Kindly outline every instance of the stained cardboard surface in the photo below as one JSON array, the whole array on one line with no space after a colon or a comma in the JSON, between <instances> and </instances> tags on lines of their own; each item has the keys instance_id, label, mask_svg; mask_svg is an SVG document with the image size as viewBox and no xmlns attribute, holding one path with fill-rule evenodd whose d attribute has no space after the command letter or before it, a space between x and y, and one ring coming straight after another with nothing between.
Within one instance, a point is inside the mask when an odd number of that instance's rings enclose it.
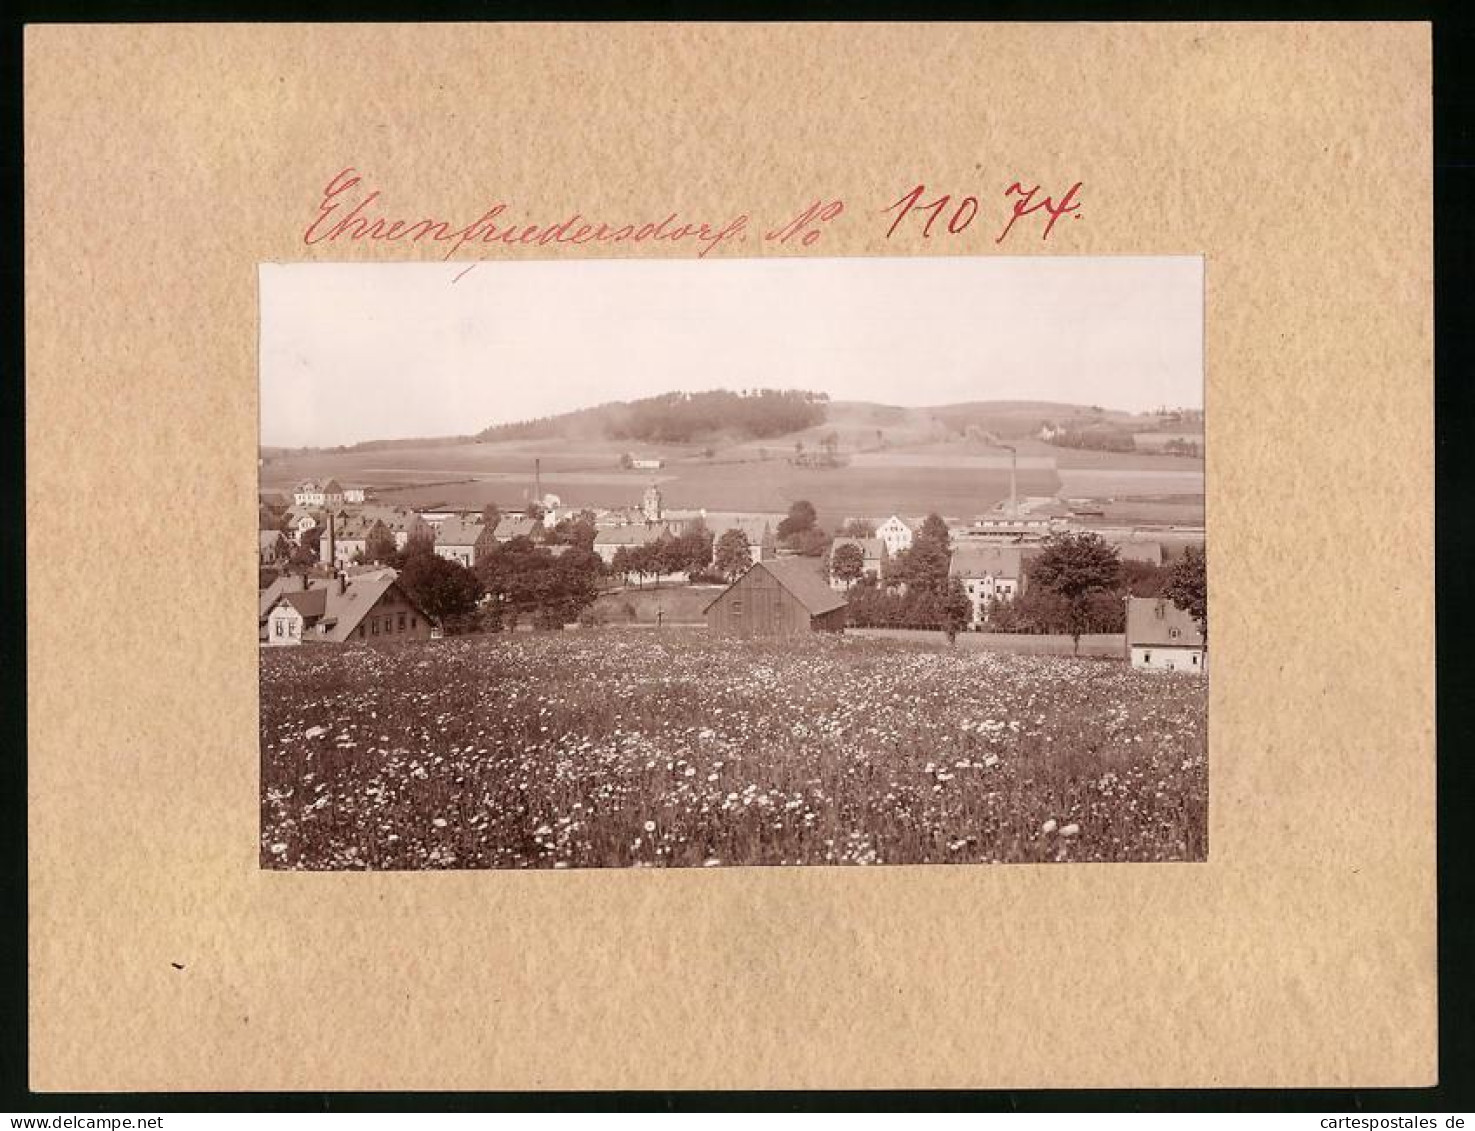
<instances>
[{"instance_id":1,"label":"stained cardboard surface","mask_svg":"<svg viewBox=\"0 0 1475 1131\"><path fill-rule=\"evenodd\" d=\"M31 1083L38 1090L1419 1085L1435 1079L1435 966L1430 35L1413 25L324 26L30 27L26 39L27 437ZM1215 647L1211 688L1210 859L1208 864L333 875L258 870L255 584L257 264L263 261L438 258L443 248L302 244L325 183L349 164L383 188L390 212L474 217L501 199L538 218L753 214L755 226L780 224L815 199L844 199L848 215L802 255L1199 253L1206 257L1208 514ZM996 247L982 227L965 239L885 239L881 211L916 184L993 198L1014 180L1085 187L1082 220Z\"/></svg>"}]
</instances>

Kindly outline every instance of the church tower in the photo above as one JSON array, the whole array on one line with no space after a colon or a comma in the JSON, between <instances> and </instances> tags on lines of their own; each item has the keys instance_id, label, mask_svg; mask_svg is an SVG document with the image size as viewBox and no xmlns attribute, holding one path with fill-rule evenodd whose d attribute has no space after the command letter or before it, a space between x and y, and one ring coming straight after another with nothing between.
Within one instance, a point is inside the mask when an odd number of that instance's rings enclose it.
<instances>
[{"instance_id":1,"label":"church tower","mask_svg":"<svg viewBox=\"0 0 1475 1131\"><path fill-rule=\"evenodd\" d=\"M662 515L662 496L654 481L644 494L642 510L647 523L653 523L661 521Z\"/></svg>"}]
</instances>

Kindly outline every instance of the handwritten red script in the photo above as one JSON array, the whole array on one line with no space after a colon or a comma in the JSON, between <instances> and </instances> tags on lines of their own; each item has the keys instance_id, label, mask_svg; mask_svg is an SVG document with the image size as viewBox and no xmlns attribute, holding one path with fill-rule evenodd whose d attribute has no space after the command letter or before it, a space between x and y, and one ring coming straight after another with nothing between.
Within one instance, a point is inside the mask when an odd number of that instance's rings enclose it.
<instances>
[{"instance_id":1,"label":"handwritten red script","mask_svg":"<svg viewBox=\"0 0 1475 1131\"><path fill-rule=\"evenodd\" d=\"M721 224L684 222L676 211L657 221L616 224L589 221L577 213L557 222L539 224L503 221L508 206L504 201L494 204L470 223L460 224L452 220L430 217L414 219L394 218L376 206L381 191L364 189L355 169L345 168L325 185L316 216L303 233L303 242L311 246L341 242L430 242L447 246L443 258L447 261L468 245L542 246L571 244L668 242L697 244L702 258L726 242L744 239L749 217L743 213Z\"/></svg>"},{"instance_id":2,"label":"handwritten red script","mask_svg":"<svg viewBox=\"0 0 1475 1131\"><path fill-rule=\"evenodd\" d=\"M496 202L470 223L440 217L396 218L380 204L381 190L366 187L353 167L341 170L324 186L316 214L302 234L308 246L341 243L426 243L443 247L446 261L469 246L474 250L488 245L554 247L569 245L670 243L694 247L701 259L721 247L744 243L749 237L747 212L717 223L684 219L676 210L657 220L617 223L594 221L576 212L558 221L538 223L514 219L506 202ZM895 214L883 237L964 237L985 208L979 196L942 194L925 201L926 185L919 184L899 199L871 215ZM1063 217L1080 220L1082 182L1074 183L1062 193L1044 193L1043 186L1014 181L1003 191L992 243L1001 244L1021 221L1034 220L1041 240L1047 240ZM761 233L763 243L810 248L847 210L843 201L818 199L777 226Z\"/></svg>"}]
</instances>

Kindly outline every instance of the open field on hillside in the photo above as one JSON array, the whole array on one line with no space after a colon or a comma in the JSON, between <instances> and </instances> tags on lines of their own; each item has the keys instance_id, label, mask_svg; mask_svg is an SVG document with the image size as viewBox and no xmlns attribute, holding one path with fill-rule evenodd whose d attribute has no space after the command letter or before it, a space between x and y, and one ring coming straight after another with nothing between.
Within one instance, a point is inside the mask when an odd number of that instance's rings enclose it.
<instances>
[{"instance_id":1,"label":"open field on hillside","mask_svg":"<svg viewBox=\"0 0 1475 1131\"><path fill-rule=\"evenodd\" d=\"M1207 809L1206 682L1197 677L1135 672L1120 662L988 653L833 636L778 644L706 639L701 633L593 631L448 639L383 647L267 649L261 654L262 864L269 868L354 869L1205 859Z\"/></svg>"},{"instance_id":2,"label":"open field on hillside","mask_svg":"<svg viewBox=\"0 0 1475 1131\"><path fill-rule=\"evenodd\" d=\"M641 587L632 586L601 595L590 608L589 613L597 624L680 625L705 625L704 610L726 587L718 585L693 586L685 585L666 585Z\"/></svg>"}]
</instances>

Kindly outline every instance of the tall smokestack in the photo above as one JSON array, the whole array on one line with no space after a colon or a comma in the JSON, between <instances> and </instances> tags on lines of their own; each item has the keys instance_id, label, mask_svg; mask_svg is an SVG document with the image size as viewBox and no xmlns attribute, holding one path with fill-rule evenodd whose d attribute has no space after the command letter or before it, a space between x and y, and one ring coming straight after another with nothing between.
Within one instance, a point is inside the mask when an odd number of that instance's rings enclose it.
<instances>
[{"instance_id":1,"label":"tall smokestack","mask_svg":"<svg viewBox=\"0 0 1475 1131\"><path fill-rule=\"evenodd\" d=\"M1010 518L1018 518L1017 503L1017 450L1011 447L1011 484L1010 507Z\"/></svg>"},{"instance_id":2,"label":"tall smokestack","mask_svg":"<svg viewBox=\"0 0 1475 1131\"><path fill-rule=\"evenodd\" d=\"M328 517L328 546L327 563L330 568L336 568L336 552L335 519L333 514L330 510Z\"/></svg>"},{"instance_id":3,"label":"tall smokestack","mask_svg":"<svg viewBox=\"0 0 1475 1131\"><path fill-rule=\"evenodd\" d=\"M540 458L535 458L535 502L541 504L543 498L543 494L541 488L541 462Z\"/></svg>"}]
</instances>

